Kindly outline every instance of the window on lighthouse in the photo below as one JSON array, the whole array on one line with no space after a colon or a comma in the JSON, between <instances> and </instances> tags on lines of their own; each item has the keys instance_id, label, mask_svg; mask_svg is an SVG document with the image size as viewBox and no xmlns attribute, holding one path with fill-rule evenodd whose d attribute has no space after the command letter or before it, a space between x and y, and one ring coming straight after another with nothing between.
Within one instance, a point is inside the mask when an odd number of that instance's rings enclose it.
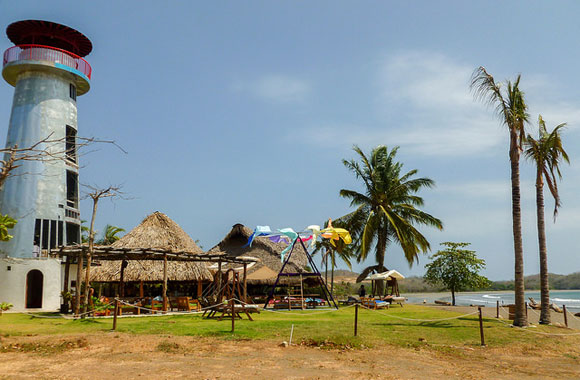
<instances>
[{"instance_id":1,"label":"window on lighthouse","mask_svg":"<svg viewBox=\"0 0 580 380\"><path fill-rule=\"evenodd\" d=\"M66 144L65 148L66 150L65 155L66 153L66 159L74 163L76 163L76 137L77 131L72 127L68 125L66 127Z\"/></svg>"},{"instance_id":2,"label":"window on lighthouse","mask_svg":"<svg viewBox=\"0 0 580 380\"><path fill-rule=\"evenodd\" d=\"M69 88L70 98L76 101L76 89L75 85L71 84L70 83Z\"/></svg>"},{"instance_id":3,"label":"window on lighthouse","mask_svg":"<svg viewBox=\"0 0 580 380\"><path fill-rule=\"evenodd\" d=\"M73 208L78 209L78 174L74 172L67 170L66 174L67 198L67 206Z\"/></svg>"}]
</instances>

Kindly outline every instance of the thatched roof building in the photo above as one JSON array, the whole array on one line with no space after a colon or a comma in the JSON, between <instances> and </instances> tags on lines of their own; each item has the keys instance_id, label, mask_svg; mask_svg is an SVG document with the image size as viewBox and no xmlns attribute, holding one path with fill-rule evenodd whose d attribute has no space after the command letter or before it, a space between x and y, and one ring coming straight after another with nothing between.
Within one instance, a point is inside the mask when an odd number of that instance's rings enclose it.
<instances>
[{"instance_id":1,"label":"thatched roof building","mask_svg":"<svg viewBox=\"0 0 580 380\"><path fill-rule=\"evenodd\" d=\"M176 223L163 213L155 212L145 218L141 223L111 246L115 248L145 248L162 249L174 252L186 251L190 253L199 254L203 253L202 249L198 247L191 237ZM124 271L124 282L140 281L149 282L163 282L163 260L129 260ZM211 281L213 277L204 263L185 261L169 261L167 267L168 281L193 281L204 280ZM91 275L92 281L101 282L115 282L120 281L121 261L101 261L101 265L94 268Z\"/></svg>"},{"instance_id":2,"label":"thatched roof building","mask_svg":"<svg viewBox=\"0 0 580 380\"><path fill-rule=\"evenodd\" d=\"M275 243L264 237L259 237L254 240L251 247L245 247L249 237L254 232L250 229L242 224L235 224L232 229L221 242L208 251L208 253L223 252L232 257L246 256L261 259L258 263L248 270L248 275L247 279L249 284L273 284L282 266L280 253L288 246L282 243ZM284 272L291 272L296 273L305 272L308 261L306 254L301 244L297 243L292 254L289 264L285 267Z\"/></svg>"}]
</instances>

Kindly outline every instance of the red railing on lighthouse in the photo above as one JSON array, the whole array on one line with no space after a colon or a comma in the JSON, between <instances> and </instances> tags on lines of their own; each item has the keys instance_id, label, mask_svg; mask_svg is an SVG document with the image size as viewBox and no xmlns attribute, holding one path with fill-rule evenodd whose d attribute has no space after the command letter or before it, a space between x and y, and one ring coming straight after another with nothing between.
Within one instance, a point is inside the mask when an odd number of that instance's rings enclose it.
<instances>
[{"instance_id":1,"label":"red railing on lighthouse","mask_svg":"<svg viewBox=\"0 0 580 380\"><path fill-rule=\"evenodd\" d=\"M30 45L20 45L14 46L6 50L4 54L3 64L4 66L9 63L22 60L47 61L61 64L76 70L82 73L89 79L91 78L92 69L88 62L81 57L73 53L60 49L48 46L40 45Z\"/></svg>"}]
</instances>

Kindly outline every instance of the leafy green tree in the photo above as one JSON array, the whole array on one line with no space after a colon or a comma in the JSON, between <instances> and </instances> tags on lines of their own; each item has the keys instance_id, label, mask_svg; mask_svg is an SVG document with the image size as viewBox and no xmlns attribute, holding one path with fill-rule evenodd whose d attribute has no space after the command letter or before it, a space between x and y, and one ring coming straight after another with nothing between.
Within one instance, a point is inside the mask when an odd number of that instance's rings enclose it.
<instances>
[{"instance_id":1,"label":"leafy green tree","mask_svg":"<svg viewBox=\"0 0 580 380\"><path fill-rule=\"evenodd\" d=\"M426 265L426 273L423 279L432 284L441 284L451 291L452 295L452 306L456 305L455 293L468 288L473 289L487 288L492 283L485 277L478 274L479 271L485 268L485 260L477 258L475 251L468 250L463 248L469 246L471 243L463 243L445 242L440 244L448 248L444 250L440 250L430 258L434 261Z\"/></svg>"},{"instance_id":2,"label":"leafy green tree","mask_svg":"<svg viewBox=\"0 0 580 380\"><path fill-rule=\"evenodd\" d=\"M88 243L89 237L89 227L84 224L88 221L84 220L81 220L81 243Z\"/></svg>"},{"instance_id":3,"label":"leafy green tree","mask_svg":"<svg viewBox=\"0 0 580 380\"><path fill-rule=\"evenodd\" d=\"M126 231L122 228L107 224L105 227L104 231L103 236L102 238L95 242L95 244L102 245L109 245L120 239L120 237L116 235L122 232Z\"/></svg>"},{"instance_id":4,"label":"leafy green tree","mask_svg":"<svg viewBox=\"0 0 580 380\"><path fill-rule=\"evenodd\" d=\"M9 216L10 215L1 215L0 213L0 241L7 241L13 238L13 236L9 234L8 230L14 228L17 221Z\"/></svg>"},{"instance_id":5,"label":"leafy green tree","mask_svg":"<svg viewBox=\"0 0 580 380\"><path fill-rule=\"evenodd\" d=\"M386 271L384 264L387 245L394 242L400 245L409 264L412 265L420 253L427 253L430 249L430 244L415 226L420 225L435 227L442 231L443 226L441 220L417 208L424 205L423 199L416 194L423 188L431 188L436 184L429 178L414 178L418 171L414 170L402 174L403 164L395 160L398 146L389 151L387 147L380 145L373 149L369 157L356 145L353 149L359 156L360 162L343 160L343 164L364 184L362 192L344 189L340 190L340 195L351 200L350 207L356 207L355 211L341 218L354 238L355 248L360 252L357 258L358 262L364 261L374 246L376 265L366 268L356 280L361 282L369 273ZM383 293L384 283L380 280L377 284L377 293Z\"/></svg>"},{"instance_id":6,"label":"leafy green tree","mask_svg":"<svg viewBox=\"0 0 580 380\"><path fill-rule=\"evenodd\" d=\"M541 115L539 115L538 123L539 125L539 137L536 141L531 135L527 135L525 157L531 161L536 165L536 189L537 221L540 264L541 300L541 310L539 323L544 324L550 324L551 320L550 311L548 268L544 214L544 203L543 186L545 181L555 201L554 211L553 213L555 222L558 209L561 205L557 184L557 178L561 179L560 164L562 160L569 163L569 158L562 145L562 141L560 135L560 130L565 127L565 123L556 126L552 132L548 133L545 123Z\"/></svg>"},{"instance_id":7,"label":"leafy green tree","mask_svg":"<svg viewBox=\"0 0 580 380\"><path fill-rule=\"evenodd\" d=\"M471 88L476 98L481 100L489 106L495 106L495 111L502 123L507 127L510 139L509 154L511 170L512 205L512 226L514 243L515 291L515 306L516 304L514 326L528 326L524 294L524 276L523 253L521 218L520 189L519 161L525 138L525 132L524 127L529 118L523 92L519 88L521 75L517 76L515 82L507 81L504 90L501 84L496 83L493 77L488 73L484 67L480 67L472 74Z\"/></svg>"}]
</instances>

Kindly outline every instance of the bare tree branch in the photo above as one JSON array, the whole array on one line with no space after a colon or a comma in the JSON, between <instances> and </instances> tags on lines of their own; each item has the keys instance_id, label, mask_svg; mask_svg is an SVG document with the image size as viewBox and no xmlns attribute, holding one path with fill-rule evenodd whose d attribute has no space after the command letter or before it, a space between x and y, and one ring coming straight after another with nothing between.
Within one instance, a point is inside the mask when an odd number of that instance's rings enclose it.
<instances>
[{"instance_id":1,"label":"bare tree branch","mask_svg":"<svg viewBox=\"0 0 580 380\"><path fill-rule=\"evenodd\" d=\"M3 158L0 162L0 190L4 185L8 177L26 174L36 174L31 172L21 173L16 173L15 170L19 168L26 162L48 162L65 161L77 165L77 158L92 151L80 153L82 149L97 143L111 144L127 155L127 152L113 140L105 140L92 137L74 137L74 151L67 147L67 142L68 136L60 138L53 138L53 132L44 138L27 147L19 147L17 144L0 149L0 157L3 153Z\"/></svg>"}]
</instances>

